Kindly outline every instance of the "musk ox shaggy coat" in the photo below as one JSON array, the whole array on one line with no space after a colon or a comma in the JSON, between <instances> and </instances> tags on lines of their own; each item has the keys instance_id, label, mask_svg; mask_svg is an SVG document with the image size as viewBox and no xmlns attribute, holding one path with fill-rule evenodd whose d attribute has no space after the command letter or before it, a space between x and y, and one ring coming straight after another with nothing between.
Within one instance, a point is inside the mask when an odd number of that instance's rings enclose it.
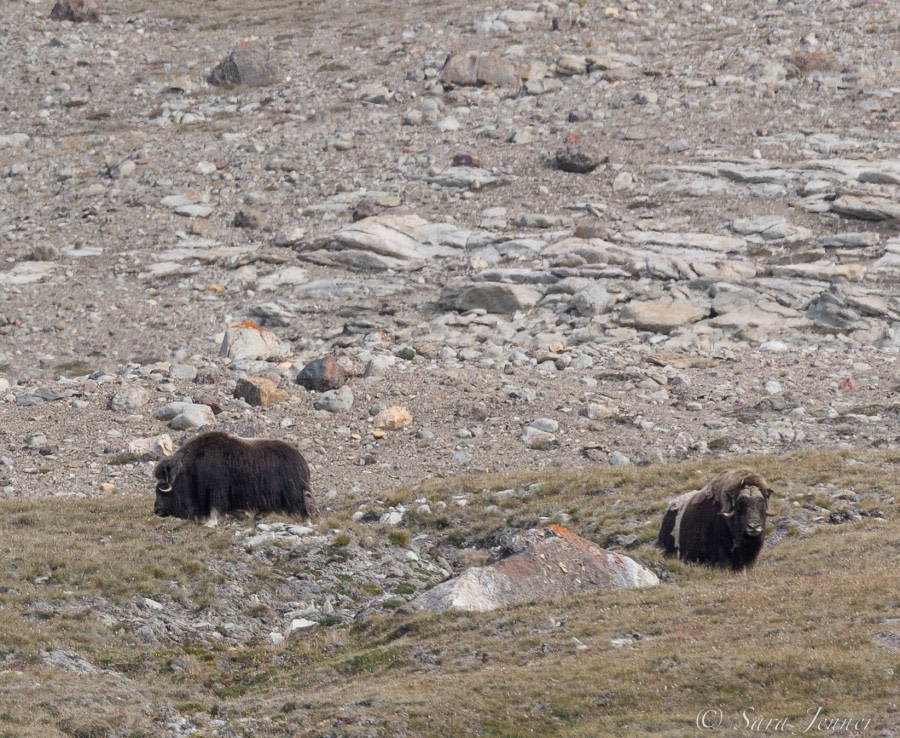
<instances>
[{"instance_id":1,"label":"musk ox shaggy coat","mask_svg":"<svg viewBox=\"0 0 900 738\"><path fill-rule=\"evenodd\" d=\"M184 445L175 453L159 462L154 473L157 481L154 514L161 516L172 516L189 519L208 519L214 524L219 514L242 511L254 514L272 512L300 515L305 519L317 518L318 511L310 486L310 473L306 461L297 449L283 441L258 439L246 440L221 432L209 432L196 437Z\"/></svg>"},{"instance_id":2,"label":"musk ox shaggy coat","mask_svg":"<svg viewBox=\"0 0 900 738\"><path fill-rule=\"evenodd\" d=\"M670 501L663 518L657 542L667 556L678 555L683 561L725 566L730 565L735 571L752 567L763 546L769 499L773 491L762 476L749 469L725 470L700 490L685 493Z\"/></svg>"}]
</instances>

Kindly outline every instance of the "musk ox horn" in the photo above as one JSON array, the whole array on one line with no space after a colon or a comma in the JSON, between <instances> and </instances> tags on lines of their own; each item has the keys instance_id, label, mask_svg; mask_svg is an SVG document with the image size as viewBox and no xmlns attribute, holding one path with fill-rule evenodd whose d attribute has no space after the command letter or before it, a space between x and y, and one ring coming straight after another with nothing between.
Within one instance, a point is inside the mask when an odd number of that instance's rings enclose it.
<instances>
[{"instance_id":1,"label":"musk ox horn","mask_svg":"<svg viewBox=\"0 0 900 738\"><path fill-rule=\"evenodd\" d=\"M728 518L733 518L735 515L735 513L732 509L731 511L723 512L718 513L723 517Z\"/></svg>"},{"instance_id":2,"label":"musk ox horn","mask_svg":"<svg viewBox=\"0 0 900 738\"><path fill-rule=\"evenodd\" d=\"M173 490L171 483L164 486L160 485L157 486L157 492L167 493L171 493Z\"/></svg>"}]
</instances>

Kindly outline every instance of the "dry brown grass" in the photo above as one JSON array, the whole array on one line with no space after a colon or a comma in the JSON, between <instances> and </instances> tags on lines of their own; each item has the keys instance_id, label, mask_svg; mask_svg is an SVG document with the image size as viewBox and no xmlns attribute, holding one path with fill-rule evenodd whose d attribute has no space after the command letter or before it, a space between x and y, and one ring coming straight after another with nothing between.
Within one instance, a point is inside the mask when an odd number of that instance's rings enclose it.
<instances>
[{"instance_id":1,"label":"dry brown grass","mask_svg":"<svg viewBox=\"0 0 900 738\"><path fill-rule=\"evenodd\" d=\"M872 721L866 735L893 735L900 727L897 675L900 653L877 634L900 629L900 524L890 503L886 521L873 519L823 528L764 549L756 568L746 576L661 560L650 543L636 549L638 557L665 568L673 581L651 590L594 593L487 613L376 617L350 627L319 628L274 647L255 641L238 648L148 645L95 619L97 603L153 595L168 579L177 579L197 597L216 585L206 559L240 557L230 534L149 516L146 499L121 499L0 504L0 542L4 563L0 594L0 735L161 735L168 715L203 721L216 717L246 735L598 736L695 734L697 713L711 708L724 711L723 735L750 735L741 714L786 719L800 733L809 721L808 710L823 707L823 717L854 716ZM625 527L623 521L638 521L637 530L653 530L668 496L696 486L727 464L716 461L664 467L559 471L516 501L516 507L492 522L479 513L493 490L542 481L534 475L446 480L392 495L393 502L420 495L449 500L464 490L473 500L444 527L429 518L411 520L411 531L475 536L491 528L578 508L572 527L587 534ZM818 483L855 490L896 492L900 454L819 452L739 461L757 467L777 490L780 508ZM41 653L51 648L73 651L108 673L80 676L41 663ZM624 638L633 642L617 648L611 641ZM335 511L337 523L353 510Z\"/></svg>"}]
</instances>

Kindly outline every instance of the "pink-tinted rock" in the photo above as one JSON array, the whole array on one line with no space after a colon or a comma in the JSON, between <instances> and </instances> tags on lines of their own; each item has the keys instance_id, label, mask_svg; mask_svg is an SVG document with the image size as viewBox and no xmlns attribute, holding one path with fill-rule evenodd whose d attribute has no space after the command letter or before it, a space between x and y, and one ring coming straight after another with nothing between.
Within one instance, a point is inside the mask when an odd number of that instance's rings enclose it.
<instances>
[{"instance_id":1,"label":"pink-tinted rock","mask_svg":"<svg viewBox=\"0 0 900 738\"><path fill-rule=\"evenodd\" d=\"M208 406L214 415L218 415L224 411L224 409L220 401L216 398L210 395L203 395L194 399L195 404L200 404Z\"/></svg>"},{"instance_id":2,"label":"pink-tinted rock","mask_svg":"<svg viewBox=\"0 0 900 738\"><path fill-rule=\"evenodd\" d=\"M657 576L628 557L608 551L559 525L525 532L514 545L516 552L493 565L472 568L424 593L407 605L411 610L436 612L449 610L486 611L513 604L569 595L593 589L637 588L654 586L659 583Z\"/></svg>"},{"instance_id":3,"label":"pink-tinted rock","mask_svg":"<svg viewBox=\"0 0 900 738\"><path fill-rule=\"evenodd\" d=\"M843 392L855 392L861 390L861 385L856 379L852 377L848 377L841 381L838 386L838 389Z\"/></svg>"},{"instance_id":4,"label":"pink-tinted rock","mask_svg":"<svg viewBox=\"0 0 900 738\"><path fill-rule=\"evenodd\" d=\"M393 406L383 410L376 415L373 421L374 427L379 430L396 430L404 428L408 426L412 423L412 417L410 413L405 407Z\"/></svg>"},{"instance_id":5,"label":"pink-tinted rock","mask_svg":"<svg viewBox=\"0 0 900 738\"><path fill-rule=\"evenodd\" d=\"M660 300L642 301L633 301L625 306L621 313L620 319L623 324L642 330L653 331L659 333L668 333L676 328L699 321L705 317L709 311L708 305L700 304L686 300L665 298Z\"/></svg>"}]
</instances>

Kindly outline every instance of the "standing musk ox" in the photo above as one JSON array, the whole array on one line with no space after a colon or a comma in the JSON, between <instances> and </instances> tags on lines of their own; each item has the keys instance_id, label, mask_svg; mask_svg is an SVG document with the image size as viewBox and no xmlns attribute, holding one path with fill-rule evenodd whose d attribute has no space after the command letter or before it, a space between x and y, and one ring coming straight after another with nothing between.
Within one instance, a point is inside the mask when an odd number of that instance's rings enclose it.
<instances>
[{"instance_id":1,"label":"standing musk ox","mask_svg":"<svg viewBox=\"0 0 900 738\"><path fill-rule=\"evenodd\" d=\"M752 567L763 546L769 499L773 491L762 476L748 469L723 471L701 489L683 494L671 500L664 515L657 542L667 556L678 555L682 561L725 566L729 565L736 571Z\"/></svg>"},{"instance_id":2,"label":"standing musk ox","mask_svg":"<svg viewBox=\"0 0 900 738\"><path fill-rule=\"evenodd\" d=\"M273 512L301 515L303 519L317 518L318 510L311 490L309 467L299 451L287 443L277 440L246 440L221 432L209 432L196 437L157 464L154 474L157 481L154 514L161 516L172 516L188 519L205 519L207 525L214 526L220 514L242 511L255 514Z\"/></svg>"}]
</instances>

